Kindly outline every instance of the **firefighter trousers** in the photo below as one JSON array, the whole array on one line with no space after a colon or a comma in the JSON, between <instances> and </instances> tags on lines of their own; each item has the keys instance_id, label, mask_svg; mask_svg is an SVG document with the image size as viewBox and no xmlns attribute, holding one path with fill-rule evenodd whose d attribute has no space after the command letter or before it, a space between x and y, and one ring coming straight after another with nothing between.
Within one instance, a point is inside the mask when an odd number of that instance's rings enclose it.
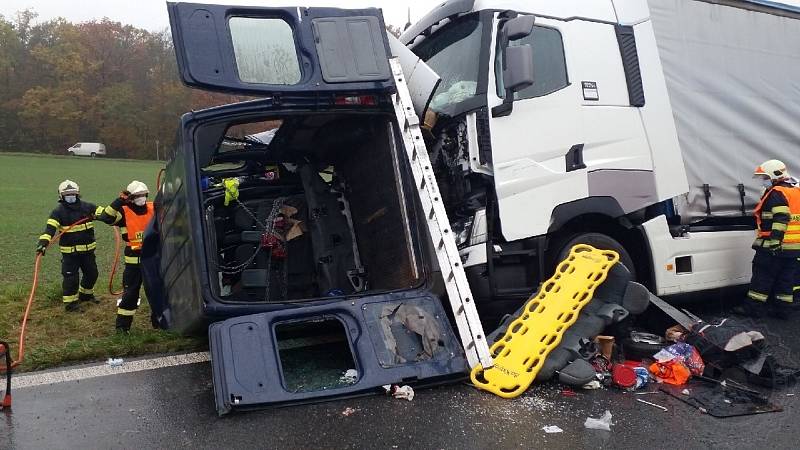
<instances>
[{"instance_id":1,"label":"firefighter trousers","mask_svg":"<svg viewBox=\"0 0 800 450\"><path fill-rule=\"evenodd\" d=\"M62 299L65 304L72 303L80 299L83 300L93 297L94 291L94 287L98 277L98 272L94 250L87 252L62 253Z\"/></svg>"},{"instance_id":2,"label":"firefighter trousers","mask_svg":"<svg viewBox=\"0 0 800 450\"><path fill-rule=\"evenodd\" d=\"M794 302L793 293L797 278L800 273L800 261L796 258L776 256L765 251L757 250L752 263L752 277L749 291L747 295L750 299L760 303L765 303L771 299L778 305L787 305Z\"/></svg>"},{"instance_id":3,"label":"firefighter trousers","mask_svg":"<svg viewBox=\"0 0 800 450\"><path fill-rule=\"evenodd\" d=\"M141 268L139 264L126 263L123 275L123 293L121 298L118 302L118 307L116 321L116 329L126 332L130 330L134 315L139 306L140 302L139 293L143 282Z\"/></svg>"}]
</instances>

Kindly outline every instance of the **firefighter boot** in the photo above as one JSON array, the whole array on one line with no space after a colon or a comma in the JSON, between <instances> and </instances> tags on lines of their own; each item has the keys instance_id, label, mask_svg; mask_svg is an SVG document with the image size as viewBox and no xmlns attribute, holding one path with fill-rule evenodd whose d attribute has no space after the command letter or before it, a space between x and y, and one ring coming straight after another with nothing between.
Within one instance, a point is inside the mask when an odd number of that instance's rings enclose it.
<instances>
[{"instance_id":1,"label":"firefighter boot","mask_svg":"<svg viewBox=\"0 0 800 450\"><path fill-rule=\"evenodd\" d=\"M130 330L132 324L133 318L132 316L126 316L118 314L116 318L116 325L115 323L117 333L121 333L128 334Z\"/></svg>"},{"instance_id":2,"label":"firefighter boot","mask_svg":"<svg viewBox=\"0 0 800 450\"><path fill-rule=\"evenodd\" d=\"M85 293L81 292L83 293L79 293L78 301L82 303L84 303L88 302L94 304L98 304L101 302L92 294Z\"/></svg>"},{"instance_id":3,"label":"firefighter boot","mask_svg":"<svg viewBox=\"0 0 800 450\"><path fill-rule=\"evenodd\" d=\"M78 301L75 301L67 303L64 304L66 313L67 312L78 313L82 312L82 309Z\"/></svg>"}]
</instances>

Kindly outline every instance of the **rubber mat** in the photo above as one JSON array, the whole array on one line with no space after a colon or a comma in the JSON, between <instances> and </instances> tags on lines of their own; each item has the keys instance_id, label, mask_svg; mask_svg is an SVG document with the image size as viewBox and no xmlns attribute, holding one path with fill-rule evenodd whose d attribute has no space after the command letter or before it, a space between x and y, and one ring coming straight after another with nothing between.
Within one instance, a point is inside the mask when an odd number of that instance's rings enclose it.
<instances>
[{"instance_id":1,"label":"rubber mat","mask_svg":"<svg viewBox=\"0 0 800 450\"><path fill-rule=\"evenodd\" d=\"M554 275L545 282L537 294L529 300L521 315L510 324L504 336L490 348L495 365L486 371L479 365L472 369L471 378L476 387L506 398L513 398L523 393L531 384L544 363L549 353L558 346L566 330L576 321L581 310L592 298L595 290L606 278L610 269L620 258L615 251L602 250L580 243L572 248L568 257L558 266Z\"/></svg>"}]
</instances>

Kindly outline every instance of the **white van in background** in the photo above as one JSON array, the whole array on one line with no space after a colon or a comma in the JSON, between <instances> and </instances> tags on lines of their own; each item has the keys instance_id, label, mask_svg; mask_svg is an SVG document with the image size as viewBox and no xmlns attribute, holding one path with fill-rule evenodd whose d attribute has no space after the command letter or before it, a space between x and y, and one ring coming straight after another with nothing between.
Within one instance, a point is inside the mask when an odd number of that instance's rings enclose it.
<instances>
[{"instance_id":1,"label":"white van in background","mask_svg":"<svg viewBox=\"0 0 800 450\"><path fill-rule=\"evenodd\" d=\"M104 144L100 143L91 143L84 142L80 143L76 143L71 147L67 149L68 156L88 156L93 157L106 155L106 148Z\"/></svg>"}]
</instances>

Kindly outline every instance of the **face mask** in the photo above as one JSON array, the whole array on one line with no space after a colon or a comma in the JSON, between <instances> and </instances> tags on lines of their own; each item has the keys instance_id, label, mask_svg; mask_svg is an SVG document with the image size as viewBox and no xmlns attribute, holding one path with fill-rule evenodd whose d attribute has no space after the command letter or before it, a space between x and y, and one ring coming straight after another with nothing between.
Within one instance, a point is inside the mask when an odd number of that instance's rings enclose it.
<instances>
[{"instance_id":1,"label":"face mask","mask_svg":"<svg viewBox=\"0 0 800 450\"><path fill-rule=\"evenodd\" d=\"M75 195L65 195L64 197L64 201L69 204L72 204L76 202L77 200L77 196Z\"/></svg>"},{"instance_id":2,"label":"face mask","mask_svg":"<svg viewBox=\"0 0 800 450\"><path fill-rule=\"evenodd\" d=\"M762 186L766 189L768 189L772 187L773 185L772 180L770 179L765 178L763 179L762 180Z\"/></svg>"},{"instance_id":3,"label":"face mask","mask_svg":"<svg viewBox=\"0 0 800 450\"><path fill-rule=\"evenodd\" d=\"M146 204L147 200L147 198L145 197L138 197L133 200L134 205L139 206L143 206Z\"/></svg>"}]
</instances>

